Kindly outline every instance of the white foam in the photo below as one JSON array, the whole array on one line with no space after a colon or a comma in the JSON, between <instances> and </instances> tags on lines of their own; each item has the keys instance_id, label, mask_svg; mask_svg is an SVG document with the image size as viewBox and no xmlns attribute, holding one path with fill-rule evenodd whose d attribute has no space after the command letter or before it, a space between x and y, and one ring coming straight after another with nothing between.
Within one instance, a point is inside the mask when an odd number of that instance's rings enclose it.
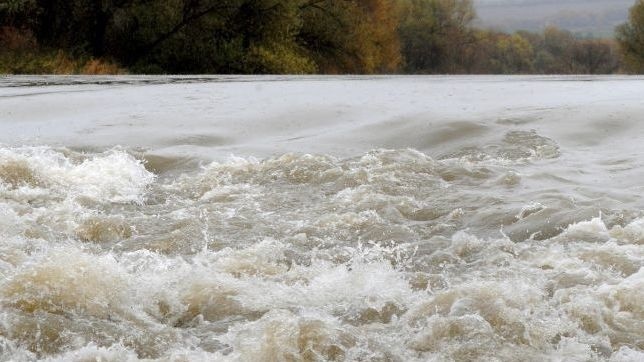
<instances>
[{"instance_id":1,"label":"white foam","mask_svg":"<svg viewBox=\"0 0 644 362\"><path fill-rule=\"evenodd\" d=\"M17 192L34 193L30 189L44 188L68 197L85 197L104 202L142 202L143 194L147 186L155 180L155 175L147 171L142 163L124 151L114 150L88 158L80 162L71 160L60 152L44 147L24 147L20 148L0 148L0 163L12 161L24 163L39 183L34 186Z\"/></svg>"}]
</instances>

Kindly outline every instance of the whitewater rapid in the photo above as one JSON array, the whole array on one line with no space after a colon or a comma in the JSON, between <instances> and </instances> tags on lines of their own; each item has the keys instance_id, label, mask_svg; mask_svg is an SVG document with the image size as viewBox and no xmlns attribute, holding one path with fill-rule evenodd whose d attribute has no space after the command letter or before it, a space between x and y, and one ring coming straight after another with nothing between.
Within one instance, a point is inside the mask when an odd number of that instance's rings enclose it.
<instances>
[{"instance_id":1,"label":"whitewater rapid","mask_svg":"<svg viewBox=\"0 0 644 362\"><path fill-rule=\"evenodd\" d=\"M0 360L20 361L644 361L644 174L641 157L644 132L644 78L624 77L125 77L0 77Z\"/></svg>"}]
</instances>

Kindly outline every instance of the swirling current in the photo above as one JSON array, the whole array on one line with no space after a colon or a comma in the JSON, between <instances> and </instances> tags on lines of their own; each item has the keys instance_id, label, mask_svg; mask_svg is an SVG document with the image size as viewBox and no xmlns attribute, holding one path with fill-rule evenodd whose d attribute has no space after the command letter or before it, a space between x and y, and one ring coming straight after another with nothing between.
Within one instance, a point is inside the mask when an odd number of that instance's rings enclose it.
<instances>
[{"instance_id":1,"label":"swirling current","mask_svg":"<svg viewBox=\"0 0 644 362\"><path fill-rule=\"evenodd\" d=\"M315 146L278 146L245 147L235 136L173 136L175 141L141 145L117 135L92 148L62 130L55 140L5 138L0 149L0 360L25 361L641 361L644 357L644 218L639 199L638 157L613 144L627 143L628 135L618 135L619 142L593 148L591 140L611 137L585 119L574 124L586 126L577 138L534 120L554 114L535 108L493 119L441 119L430 128L415 133L404 119L365 125L346 131L353 135L368 133L364 144L347 140L341 131L330 147L328 132L306 126L302 135L281 131L279 139L307 138ZM387 78L378 80L330 80L331 85L351 81L370 88L382 82L411 82ZM134 108L110 111L130 125L115 125L128 133L136 121L125 116ZM463 85L499 83L499 79L455 80ZM200 87L196 84L141 84L137 87ZM20 78L19 90L45 87ZM285 87L310 80L288 81L264 87ZM0 126L15 133L15 119ZM506 80L520 86L536 80ZM100 131L86 132L89 142ZM450 81L428 78L427 83ZM390 135L375 141L374 134Z\"/></svg>"}]
</instances>

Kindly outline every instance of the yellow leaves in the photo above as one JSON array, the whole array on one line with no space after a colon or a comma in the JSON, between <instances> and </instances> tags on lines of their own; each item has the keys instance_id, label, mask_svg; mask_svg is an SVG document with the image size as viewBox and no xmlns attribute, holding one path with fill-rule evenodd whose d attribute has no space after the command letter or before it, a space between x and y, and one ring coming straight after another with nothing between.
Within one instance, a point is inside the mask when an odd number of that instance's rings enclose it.
<instances>
[{"instance_id":1,"label":"yellow leaves","mask_svg":"<svg viewBox=\"0 0 644 362\"><path fill-rule=\"evenodd\" d=\"M278 43L278 44L261 45L250 47L248 54L249 62L257 67L259 72L273 74L307 74L316 72L316 65L308 58L302 55L298 49L293 49Z\"/></svg>"},{"instance_id":2,"label":"yellow leaves","mask_svg":"<svg viewBox=\"0 0 644 362\"><path fill-rule=\"evenodd\" d=\"M397 1L390 0L357 0L344 2L330 1L322 1L315 7L305 9L302 15L304 20L303 30L299 37L301 42L305 44L310 55L318 65L320 71L324 73L389 73L397 71L401 62L399 42L396 30L400 21Z\"/></svg>"}]
</instances>

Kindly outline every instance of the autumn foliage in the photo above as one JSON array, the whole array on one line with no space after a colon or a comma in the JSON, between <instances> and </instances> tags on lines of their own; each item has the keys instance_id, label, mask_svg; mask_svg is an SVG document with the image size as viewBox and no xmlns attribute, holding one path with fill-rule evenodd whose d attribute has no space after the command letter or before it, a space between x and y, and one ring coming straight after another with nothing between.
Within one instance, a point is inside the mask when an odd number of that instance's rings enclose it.
<instances>
[{"instance_id":1,"label":"autumn foliage","mask_svg":"<svg viewBox=\"0 0 644 362\"><path fill-rule=\"evenodd\" d=\"M633 72L644 73L644 0L637 0L635 5L631 8L629 16L629 21L621 26L617 30L618 35L617 37L624 56L625 64L627 69Z\"/></svg>"},{"instance_id":2,"label":"autumn foliage","mask_svg":"<svg viewBox=\"0 0 644 362\"><path fill-rule=\"evenodd\" d=\"M643 16L643 0L631 14L631 22L620 29L620 48L611 40L579 38L568 32L550 27L540 34L521 32L512 34L473 28L472 23L476 16L471 0L116 0L0 0L0 73L182 73L376 74L405 73L438 74L473 73L611 73L620 70L621 48L632 70L644 51L636 47L641 44L642 26L635 25Z\"/></svg>"}]
</instances>

